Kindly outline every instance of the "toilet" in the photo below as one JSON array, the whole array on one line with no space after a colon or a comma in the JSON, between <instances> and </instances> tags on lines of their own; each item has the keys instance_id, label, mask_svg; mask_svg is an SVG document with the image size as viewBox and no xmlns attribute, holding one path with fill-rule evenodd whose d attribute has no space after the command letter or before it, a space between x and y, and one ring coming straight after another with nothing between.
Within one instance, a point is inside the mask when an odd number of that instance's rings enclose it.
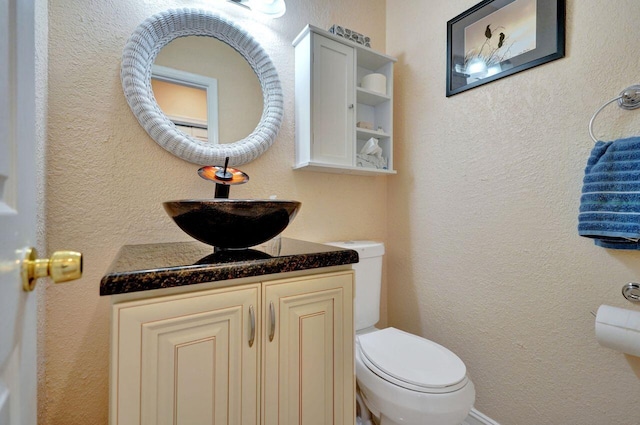
<instances>
[{"instance_id":1,"label":"toilet","mask_svg":"<svg viewBox=\"0 0 640 425\"><path fill-rule=\"evenodd\" d=\"M459 425L463 423L473 405L475 398L475 387L466 374L466 367L460 358L445 347L424 338L393 328L378 329L374 326L379 320L379 308L384 244L372 241L348 241L344 242L331 242L326 244L358 251L359 263L353 265L355 272L355 323L356 331L355 352L358 413L357 424L368 425L378 423L382 425ZM375 416L376 422L372 422L371 415Z\"/></svg>"}]
</instances>

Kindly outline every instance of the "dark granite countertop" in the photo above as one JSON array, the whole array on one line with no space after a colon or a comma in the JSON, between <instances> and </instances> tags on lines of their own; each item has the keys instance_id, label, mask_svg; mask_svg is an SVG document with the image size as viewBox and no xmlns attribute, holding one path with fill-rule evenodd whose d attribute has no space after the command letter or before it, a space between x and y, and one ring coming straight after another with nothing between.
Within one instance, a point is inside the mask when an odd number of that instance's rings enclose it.
<instances>
[{"instance_id":1,"label":"dark granite countertop","mask_svg":"<svg viewBox=\"0 0 640 425\"><path fill-rule=\"evenodd\" d=\"M126 245L121 248L107 273L101 280L100 295L111 295L209 282L304 270L358 263L357 251L282 237L279 253L274 248L265 245L258 248L243 250L213 252L213 247L197 242L184 242L136 245Z\"/></svg>"}]
</instances>

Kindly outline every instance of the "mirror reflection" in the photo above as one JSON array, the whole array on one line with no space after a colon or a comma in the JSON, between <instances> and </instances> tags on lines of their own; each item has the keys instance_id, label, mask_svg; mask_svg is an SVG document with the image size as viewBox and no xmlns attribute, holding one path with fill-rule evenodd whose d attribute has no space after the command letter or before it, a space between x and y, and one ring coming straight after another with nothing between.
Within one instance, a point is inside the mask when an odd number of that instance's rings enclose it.
<instances>
[{"instance_id":1,"label":"mirror reflection","mask_svg":"<svg viewBox=\"0 0 640 425\"><path fill-rule=\"evenodd\" d=\"M217 79L205 79L201 76L184 72L171 68L155 65L152 69L152 75L151 84L155 99L163 112L176 126L179 130L195 138L206 142L219 143L218 137L217 84Z\"/></svg>"},{"instance_id":2,"label":"mirror reflection","mask_svg":"<svg viewBox=\"0 0 640 425\"><path fill-rule=\"evenodd\" d=\"M212 37L189 36L175 39L162 48L154 63L152 81L154 96L163 112L175 123L179 130L197 139L214 143L231 143L244 138L253 132L260 120L263 110L263 100L262 91L258 78L247 61L230 46Z\"/></svg>"}]
</instances>

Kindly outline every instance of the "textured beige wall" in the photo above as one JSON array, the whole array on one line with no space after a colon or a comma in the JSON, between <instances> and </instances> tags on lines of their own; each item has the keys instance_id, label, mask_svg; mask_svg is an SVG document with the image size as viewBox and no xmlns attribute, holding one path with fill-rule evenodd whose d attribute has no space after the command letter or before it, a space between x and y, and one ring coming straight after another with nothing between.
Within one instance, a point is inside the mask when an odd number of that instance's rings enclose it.
<instances>
[{"instance_id":1,"label":"textured beige wall","mask_svg":"<svg viewBox=\"0 0 640 425\"><path fill-rule=\"evenodd\" d=\"M465 361L477 390L477 409L503 424L531 425L546 424L638 424L637 396L640 391L640 360L598 346L594 336L592 313L603 303L638 310L619 295L622 284L640 279L640 253L605 250L577 235L577 214L583 170L592 144L587 127L594 110L629 85L638 83L639 58L638 51L640 9L636 0L567 0L567 57L449 98L445 98L446 22L475 4L477 0L430 1L414 0L387 0L387 53L399 57L395 80L395 115L397 176L389 179L388 256L388 316L391 324L428 337L452 349ZM639 133L640 115L611 106L596 120L596 132L609 138Z\"/></svg>"},{"instance_id":2,"label":"textured beige wall","mask_svg":"<svg viewBox=\"0 0 640 425\"><path fill-rule=\"evenodd\" d=\"M73 249L85 254L85 275L80 281L46 288L45 329L40 344L44 347L39 398L39 423L67 425L106 424L108 399L109 330L109 297L98 297L99 282L120 246L130 244L190 240L168 218L160 205L163 200L212 197L214 187L197 176L197 166L173 157L153 142L135 120L123 96L119 78L120 56L126 40L140 22L151 14L173 7L217 7L220 13L252 32L271 56L282 80L286 110L282 129L272 148L259 159L242 167L252 178L248 184L232 189L232 197L263 198L273 195L302 201L302 210L283 236L316 241L356 238L386 239L386 177L362 177L292 171L294 156L294 53L291 42L307 23L326 28L337 22L371 36L375 48L385 49L385 0L319 1L287 0L288 11L285 17L277 20L253 19L242 9L224 2L167 0L149 1L113 0L109 1L51 0L49 4L49 106L46 163L46 211L48 250Z\"/></svg>"},{"instance_id":3,"label":"textured beige wall","mask_svg":"<svg viewBox=\"0 0 640 425\"><path fill-rule=\"evenodd\" d=\"M47 0L35 0L35 10L36 80L36 165L36 170L38 174L37 185L37 199L45 201L46 179L46 150L47 128L48 68L48 5ZM44 342L46 334L46 285L39 283L35 291L38 298L37 323L37 364L38 386L42 388L41 383L45 382L45 351ZM37 244L36 248L38 253L46 253L46 202L42 202L37 207Z\"/></svg>"}]
</instances>

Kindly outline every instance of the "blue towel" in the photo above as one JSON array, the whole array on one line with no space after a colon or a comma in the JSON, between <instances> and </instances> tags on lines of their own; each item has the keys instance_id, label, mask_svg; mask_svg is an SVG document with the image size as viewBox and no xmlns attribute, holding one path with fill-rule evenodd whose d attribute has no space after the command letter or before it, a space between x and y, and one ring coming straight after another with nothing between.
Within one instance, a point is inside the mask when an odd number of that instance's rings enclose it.
<instances>
[{"instance_id":1,"label":"blue towel","mask_svg":"<svg viewBox=\"0 0 640 425\"><path fill-rule=\"evenodd\" d=\"M596 143L587 162L583 184L579 217L578 231L581 236L592 238L597 246L614 249L631 249L640 250L640 136L608 142L600 141Z\"/></svg>"}]
</instances>

